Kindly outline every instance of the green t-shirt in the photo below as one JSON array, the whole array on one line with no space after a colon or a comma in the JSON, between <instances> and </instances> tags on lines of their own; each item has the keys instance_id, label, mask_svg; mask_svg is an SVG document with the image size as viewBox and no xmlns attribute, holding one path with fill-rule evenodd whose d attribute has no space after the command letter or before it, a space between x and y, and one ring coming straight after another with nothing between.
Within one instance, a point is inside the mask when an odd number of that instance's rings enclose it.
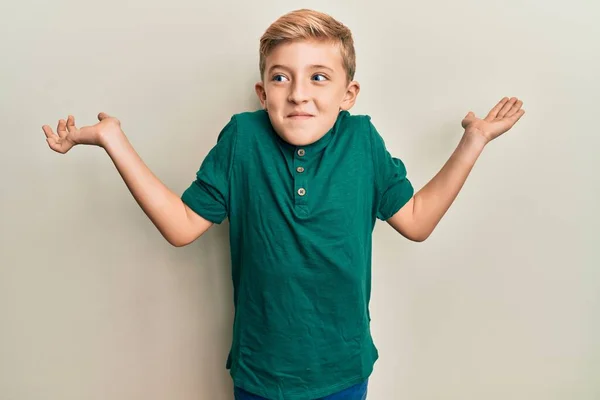
<instances>
[{"instance_id":1,"label":"green t-shirt","mask_svg":"<svg viewBox=\"0 0 600 400\"><path fill-rule=\"evenodd\" d=\"M217 142L205 159L196 175L196 179L182 195L182 200L202 217L217 224L229 218L233 289L235 312L232 343L226 364L236 385L250 392L271 399L302 400L318 398L340 391L369 377L379 356L370 332L370 312L372 231L377 218L385 221L409 201L414 192L403 163L389 154L382 138L372 124L369 116L354 116L345 111L340 112L334 126L319 140L309 145L298 147L287 143L276 134L265 110L235 114L219 135Z\"/></svg>"}]
</instances>

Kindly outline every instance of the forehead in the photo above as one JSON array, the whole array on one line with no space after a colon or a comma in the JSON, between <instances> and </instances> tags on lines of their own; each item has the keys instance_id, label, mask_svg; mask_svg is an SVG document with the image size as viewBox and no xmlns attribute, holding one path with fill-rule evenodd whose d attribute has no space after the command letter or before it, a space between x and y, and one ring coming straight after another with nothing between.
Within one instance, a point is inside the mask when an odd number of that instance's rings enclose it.
<instances>
[{"instance_id":1,"label":"forehead","mask_svg":"<svg viewBox=\"0 0 600 400\"><path fill-rule=\"evenodd\" d=\"M343 62L339 45L331 41L317 40L296 40L279 44L273 48L269 55L265 58L267 71L272 65L281 65L293 69L301 69L306 66L315 65L323 65L329 67L335 71L342 71L343 67L342 62Z\"/></svg>"}]
</instances>

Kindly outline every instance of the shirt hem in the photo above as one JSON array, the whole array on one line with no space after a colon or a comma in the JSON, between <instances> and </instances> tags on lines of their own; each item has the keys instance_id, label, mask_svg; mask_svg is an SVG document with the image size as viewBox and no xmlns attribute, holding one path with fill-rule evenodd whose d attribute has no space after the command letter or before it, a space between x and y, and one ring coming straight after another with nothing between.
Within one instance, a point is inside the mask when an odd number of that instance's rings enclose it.
<instances>
[{"instance_id":1,"label":"shirt hem","mask_svg":"<svg viewBox=\"0 0 600 400\"><path fill-rule=\"evenodd\" d=\"M315 391L310 392L311 399L316 399L334 394L341 390L343 390L352 386L363 382L369 378L373 371L373 367L365 374L359 375L349 380ZM245 383L238 383L233 376L233 373L230 374L234 381L234 385L255 395L263 397L270 400L306 400L306 392L298 393L290 393L284 397L279 396L276 398L269 397L269 393L262 389L253 385Z\"/></svg>"},{"instance_id":2,"label":"shirt hem","mask_svg":"<svg viewBox=\"0 0 600 400\"><path fill-rule=\"evenodd\" d=\"M193 194L191 192L199 189L193 189L193 186L189 187L180 197L183 203L184 203L197 214L201 217L212 223L217 224L221 224L225 220L226 216L224 217L220 215L218 216L212 215L200 208L197 204Z\"/></svg>"}]
</instances>

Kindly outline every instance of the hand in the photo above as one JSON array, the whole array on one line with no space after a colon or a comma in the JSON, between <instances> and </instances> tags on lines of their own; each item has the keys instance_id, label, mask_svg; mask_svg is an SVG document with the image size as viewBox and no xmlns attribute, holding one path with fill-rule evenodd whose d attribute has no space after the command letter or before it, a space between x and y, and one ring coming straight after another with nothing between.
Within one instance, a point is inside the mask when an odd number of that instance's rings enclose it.
<instances>
[{"instance_id":1,"label":"hand","mask_svg":"<svg viewBox=\"0 0 600 400\"><path fill-rule=\"evenodd\" d=\"M75 120L73 116L69 115L67 121L62 119L58 121L57 134L54 134L51 128L47 125L41 126L46 136L48 144L52 150L63 154L67 152L75 145L80 144L96 145L102 147L105 145L106 138L114 134L121 133L121 126L119 120L104 113L97 114L100 122L92 126L85 126L78 129L75 125Z\"/></svg>"},{"instance_id":2,"label":"hand","mask_svg":"<svg viewBox=\"0 0 600 400\"><path fill-rule=\"evenodd\" d=\"M465 134L482 136L486 144L509 130L524 115L525 110L521 109L523 102L514 97L510 98L504 97L488 114L484 119L477 118L473 112L469 112L462 121L461 124L465 130Z\"/></svg>"}]
</instances>

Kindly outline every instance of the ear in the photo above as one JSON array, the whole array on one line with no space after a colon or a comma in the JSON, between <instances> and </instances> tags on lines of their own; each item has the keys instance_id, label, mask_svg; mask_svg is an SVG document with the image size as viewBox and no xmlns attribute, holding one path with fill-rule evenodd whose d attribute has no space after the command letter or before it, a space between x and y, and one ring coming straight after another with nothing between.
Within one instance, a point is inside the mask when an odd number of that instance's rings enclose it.
<instances>
[{"instance_id":1,"label":"ear","mask_svg":"<svg viewBox=\"0 0 600 400\"><path fill-rule=\"evenodd\" d=\"M261 81L255 84L255 91L263 109L267 109L266 98L266 91L264 85L265 84Z\"/></svg>"},{"instance_id":2,"label":"ear","mask_svg":"<svg viewBox=\"0 0 600 400\"><path fill-rule=\"evenodd\" d=\"M340 105L340 110L347 110L351 109L354 105L356 101L358 95L360 91L360 84L356 81L351 81L348 86L342 102Z\"/></svg>"}]
</instances>

